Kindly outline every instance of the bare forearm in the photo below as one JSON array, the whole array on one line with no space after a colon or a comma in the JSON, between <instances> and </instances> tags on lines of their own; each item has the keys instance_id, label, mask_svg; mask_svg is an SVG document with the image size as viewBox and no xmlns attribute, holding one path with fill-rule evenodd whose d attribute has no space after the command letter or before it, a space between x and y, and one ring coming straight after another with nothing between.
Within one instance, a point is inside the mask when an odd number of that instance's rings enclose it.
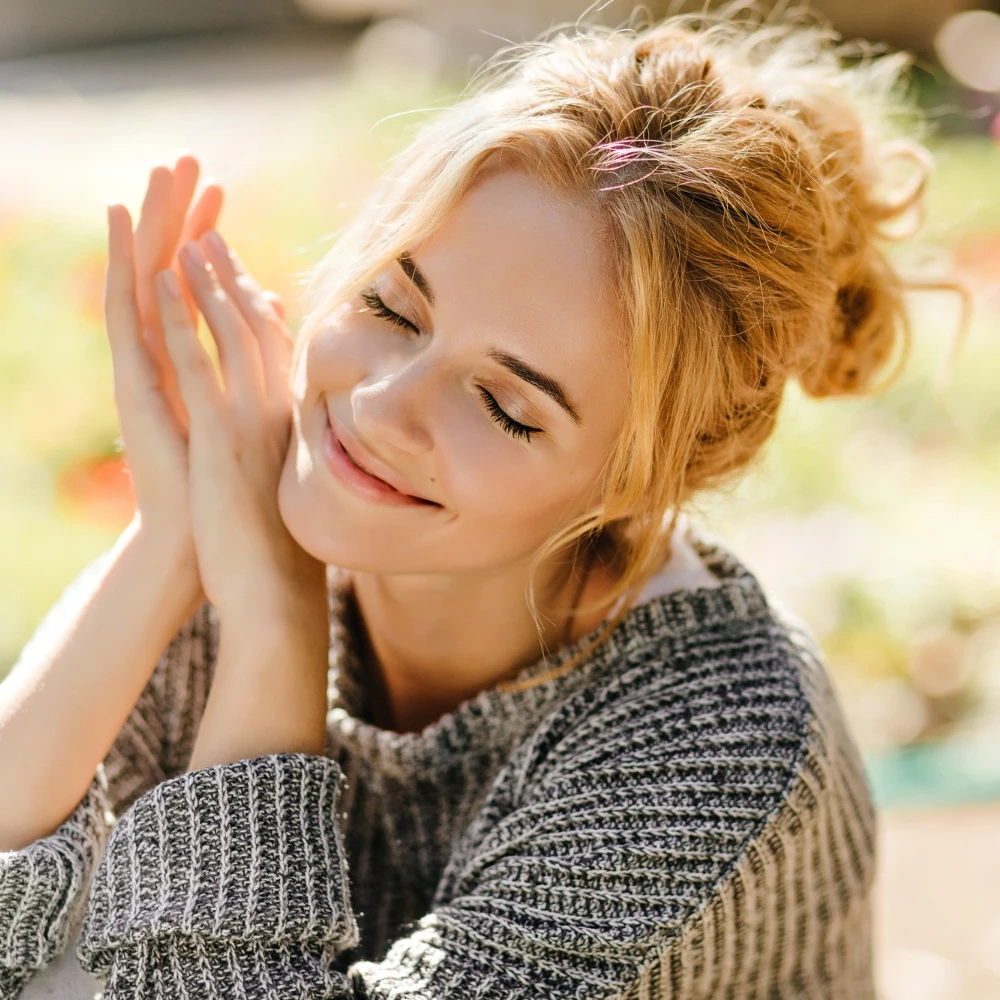
<instances>
[{"instance_id":1,"label":"bare forearm","mask_svg":"<svg viewBox=\"0 0 1000 1000\"><path fill-rule=\"evenodd\" d=\"M220 644L212 686L188 769L192 770L280 752L325 753L328 640L327 611L325 600L311 608L300 606L284 616L271 608L262 614L242 614L239 623L220 620Z\"/></svg>"},{"instance_id":2,"label":"bare forearm","mask_svg":"<svg viewBox=\"0 0 1000 1000\"><path fill-rule=\"evenodd\" d=\"M106 757L168 643L199 605L200 587L196 573L175 563L167 546L142 537L135 521L119 539L110 565L76 618L65 622L62 634L38 655L22 662L0 687L0 850L16 850L51 832L71 814L92 781L97 765Z\"/></svg>"}]
</instances>

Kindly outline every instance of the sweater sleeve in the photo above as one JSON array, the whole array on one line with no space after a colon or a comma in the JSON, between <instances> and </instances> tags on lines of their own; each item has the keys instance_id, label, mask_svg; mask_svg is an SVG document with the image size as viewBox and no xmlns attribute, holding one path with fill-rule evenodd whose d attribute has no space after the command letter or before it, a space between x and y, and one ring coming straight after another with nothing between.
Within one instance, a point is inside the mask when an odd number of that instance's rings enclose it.
<instances>
[{"instance_id":1,"label":"sweater sleeve","mask_svg":"<svg viewBox=\"0 0 1000 1000\"><path fill-rule=\"evenodd\" d=\"M864 779L830 712L819 713L793 682L773 683L772 672L751 661L721 679L707 671L682 683L659 665L598 713L585 698L580 717L545 726L517 754L508 780L499 782L452 856L430 910L376 961L344 961L358 940L337 813L341 770L332 759L284 753L191 772L165 783L138 800L116 828L97 874L78 952L85 968L106 978L104 1000L283 998L506 1000L664 998L802 996L812 1000L873 998L870 961L871 812Z\"/></svg>"},{"instance_id":2,"label":"sweater sleeve","mask_svg":"<svg viewBox=\"0 0 1000 1000\"><path fill-rule=\"evenodd\" d=\"M28 980L64 950L84 902L89 881L118 816L140 795L185 767L210 680L197 666L210 663L215 640L214 610L206 603L189 619L163 652L148 682L78 805L56 830L17 851L0 852L0 1000L14 1000ZM86 565L62 592L20 653L12 673L44 655L59 638L66 620L79 612L114 556L110 548Z\"/></svg>"}]
</instances>

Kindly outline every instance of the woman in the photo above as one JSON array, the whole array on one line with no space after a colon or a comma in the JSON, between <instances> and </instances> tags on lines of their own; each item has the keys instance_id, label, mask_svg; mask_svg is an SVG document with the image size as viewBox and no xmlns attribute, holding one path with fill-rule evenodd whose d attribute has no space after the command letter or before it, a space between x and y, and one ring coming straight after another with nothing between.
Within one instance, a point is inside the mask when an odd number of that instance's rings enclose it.
<instances>
[{"instance_id":1,"label":"woman","mask_svg":"<svg viewBox=\"0 0 1000 1000\"><path fill-rule=\"evenodd\" d=\"M788 378L816 397L867 392L904 334L901 283L877 246L882 226L919 205L924 177L894 197L874 193L889 154L884 111L902 63L895 56L844 68L827 35L817 30L671 18L640 31L587 28L521 49L419 133L317 272L298 340L213 229L221 193L211 186L188 215L198 170L192 157L154 171L135 236L123 205L110 206L106 308L119 408L139 513L118 544L79 575L47 617L0 691L0 786L5 804L0 886L0 979L4 997L25 996L72 950L106 997L418 997L422 998L871 997L875 816L862 765L812 638L725 546L683 519L690 498L741 473L771 433ZM219 348L221 384L193 331L200 310ZM169 268L183 228L178 276ZM921 149L901 147L922 168Z\"/></svg>"}]
</instances>

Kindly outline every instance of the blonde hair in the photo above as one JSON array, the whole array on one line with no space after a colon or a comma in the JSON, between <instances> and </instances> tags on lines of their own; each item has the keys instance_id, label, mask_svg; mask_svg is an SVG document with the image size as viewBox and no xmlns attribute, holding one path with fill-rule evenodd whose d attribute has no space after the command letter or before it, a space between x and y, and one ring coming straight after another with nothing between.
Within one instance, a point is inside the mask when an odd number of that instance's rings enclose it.
<instances>
[{"instance_id":1,"label":"blonde hair","mask_svg":"<svg viewBox=\"0 0 1000 1000\"><path fill-rule=\"evenodd\" d=\"M363 208L313 274L297 352L326 316L409 248L428 238L496 152L509 167L527 169L558 191L593 206L612 255L626 317L631 385L619 438L605 465L603 507L564 526L536 553L532 577L545 558L606 540L618 555L618 584L598 605L621 604L594 639L558 669L571 669L617 626L649 577L666 562L677 517L692 495L720 485L748 466L774 428L785 384L792 377L813 397L878 392L896 380L908 357L911 335L901 297L906 283L883 256L880 240L901 237L900 222L918 224L930 156L916 141L899 141L892 128L898 112L910 113L901 85L909 57L846 49L822 23L767 22L741 6L721 14L673 16L645 26L562 25L536 41L502 50L475 76L460 100L429 121L392 163ZM902 186L887 174L889 161L907 161L915 168ZM886 381L874 382L898 347L900 360ZM533 585L526 596L538 624Z\"/></svg>"}]
</instances>

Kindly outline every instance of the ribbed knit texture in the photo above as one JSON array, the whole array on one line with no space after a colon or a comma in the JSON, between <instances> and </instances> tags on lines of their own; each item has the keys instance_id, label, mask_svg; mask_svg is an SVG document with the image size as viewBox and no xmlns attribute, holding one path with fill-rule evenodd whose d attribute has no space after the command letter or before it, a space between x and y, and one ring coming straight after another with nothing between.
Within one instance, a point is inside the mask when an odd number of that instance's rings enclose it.
<instances>
[{"instance_id":1,"label":"ribbed knit texture","mask_svg":"<svg viewBox=\"0 0 1000 1000\"><path fill-rule=\"evenodd\" d=\"M108 785L103 768L99 768L83 799L71 816L51 835L17 852L0 852L0 997L16 996L31 974L50 963L65 946L74 911L80 903L86 881L108 836L113 819L109 810Z\"/></svg>"},{"instance_id":2,"label":"ribbed knit texture","mask_svg":"<svg viewBox=\"0 0 1000 1000\"><path fill-rule=\"evenodd\" d=\"M811 636L798 620L765 597L756 578L716 539L691 526L686 536L723 585L675 591L634 607L606 643L577 669L523 691L488 690L414 735L376 728L365 693L355 604L349 591L331 574L331 658L327 755L275 754L184 773L214 669L219 624L211 606L203 606L168 648L108 762L117 776L104 801L91 795L58 831L23 850L0 856L0 997L9 998L64 945L64 916L104 847L89 893L76 955L104 983L104 999L379 998L514 1000L561 998L872 998L871 907L876 819L862 765ZM586 637L521 676L543 676L587 642ZM122 812L109 836L92 817L108 807ZM138 744L133 782L125 780L125 749ZM47 875L41 859L60 859L69 876Z\"/></svg>"}]
</instances>

